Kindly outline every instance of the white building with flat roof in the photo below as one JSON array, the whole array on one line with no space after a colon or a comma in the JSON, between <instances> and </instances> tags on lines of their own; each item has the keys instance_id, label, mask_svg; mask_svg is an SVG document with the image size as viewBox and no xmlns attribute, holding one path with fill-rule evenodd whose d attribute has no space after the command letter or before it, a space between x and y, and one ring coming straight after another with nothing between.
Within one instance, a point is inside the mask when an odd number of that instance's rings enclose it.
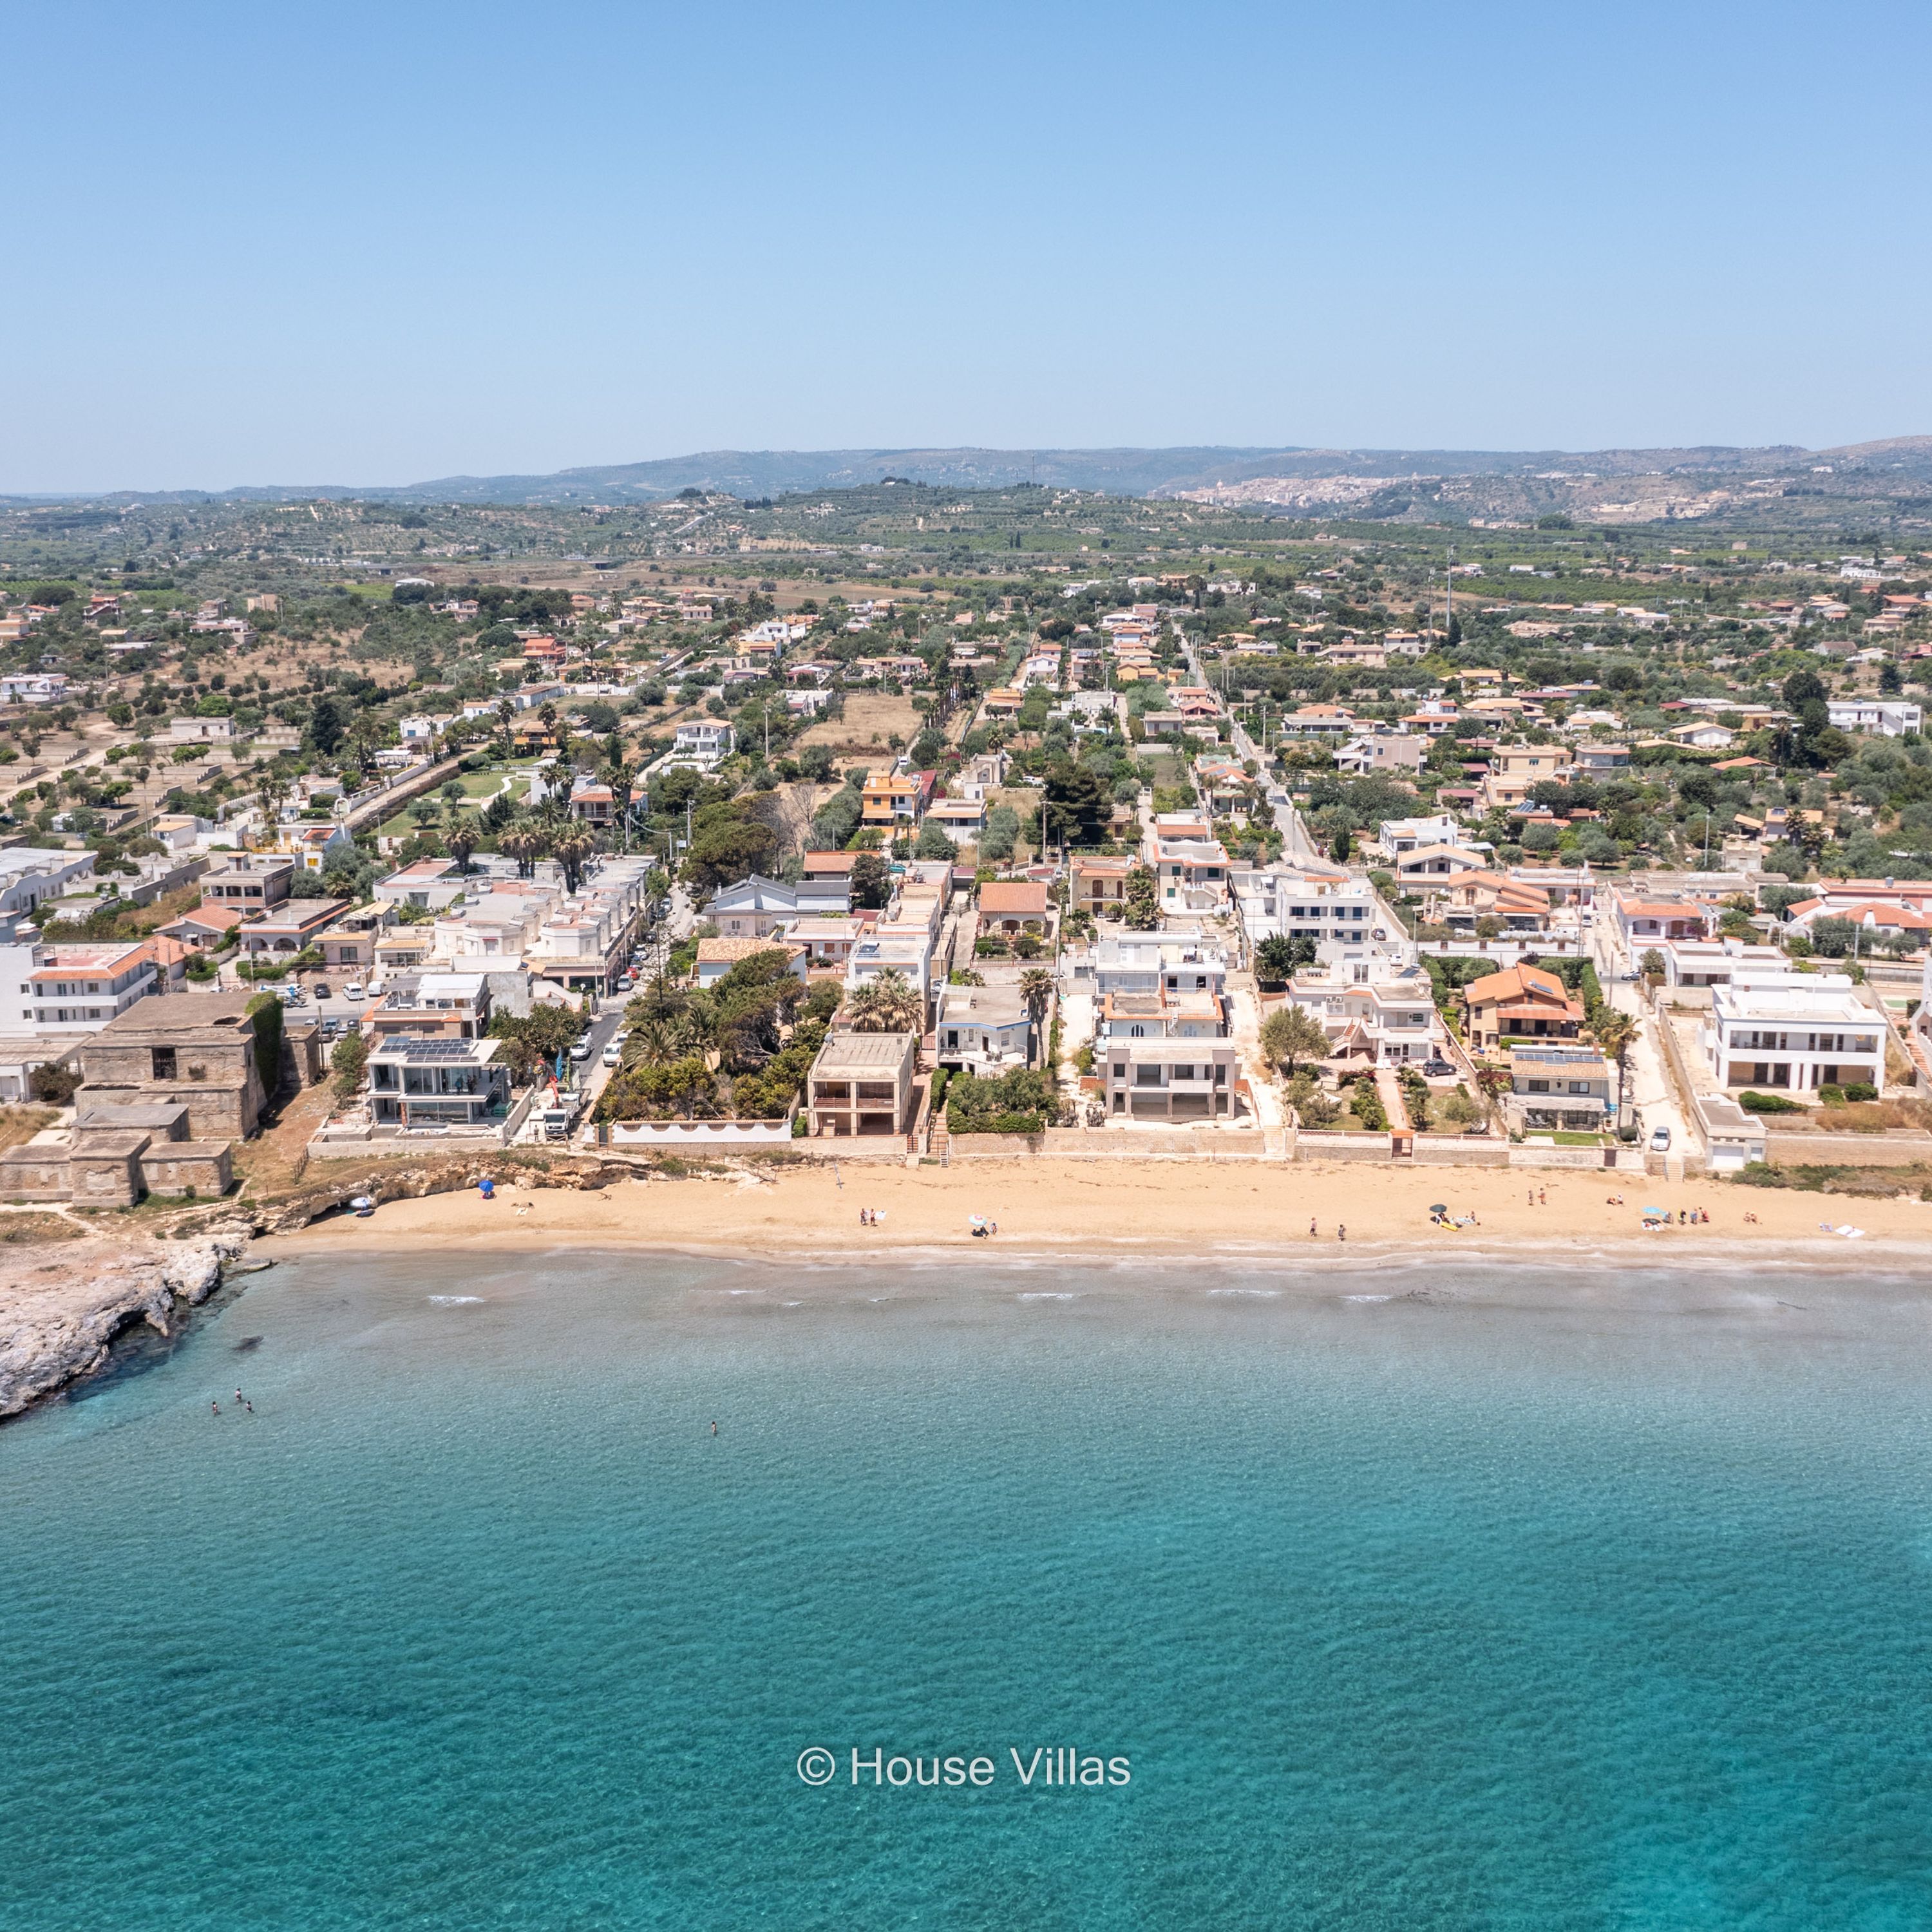
<instances>
[{"instance_id":1,"label":"white building with flat roof","mask_svg":"<svg viewBox=\"0 0 1932 1932\"><path fill-rule=\"evenodd\" d=\"M1828 699L1827 706L1830 724L1848 733L1898 736L1922 730L1923 708L1918 703L1899 699L1874 698Z\"/></svg>"},{"instance_id":2,"label":"white building with flat roof","mask_svg":"<svg viewBox=\"0 0 1932 1932\"><path fill-rule=\"evenodd\" d=\"M1712 987L1711 1012L1699 1039L1721 1090L1750 1088L1791 1094L1813 1094L1822 1085L1868 1084L1883 1094L1886 1028L1882 1015L1864 1003L1849 975L1748 970L1736 972L1730 983Z\"/></svg>"}]
</instances>

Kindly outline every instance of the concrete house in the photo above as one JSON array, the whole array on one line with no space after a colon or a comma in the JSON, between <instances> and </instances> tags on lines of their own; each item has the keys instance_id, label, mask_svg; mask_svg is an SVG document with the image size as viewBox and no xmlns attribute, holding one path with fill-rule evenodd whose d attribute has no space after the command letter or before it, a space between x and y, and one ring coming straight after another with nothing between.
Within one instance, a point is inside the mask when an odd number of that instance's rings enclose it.
<instances>
[{"instance_id":1,"label":"concrete house","mask_svg":"<svg viewBox=\"0 0 1932 1932\"><path fill-rule=\"evenodd\" d=\"M910 1117L918 1036L910 1033L844 1033L830 1034L820 1049L808 1080L809 1132L814 1138L891 1136L904 1131Z\"/></svg>"}]
</instances>

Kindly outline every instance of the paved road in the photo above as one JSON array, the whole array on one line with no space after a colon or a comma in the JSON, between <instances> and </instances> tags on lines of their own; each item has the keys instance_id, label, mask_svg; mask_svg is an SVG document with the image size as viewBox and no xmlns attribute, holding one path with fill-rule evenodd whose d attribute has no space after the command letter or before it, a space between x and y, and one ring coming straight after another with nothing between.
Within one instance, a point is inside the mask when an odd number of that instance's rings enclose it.
<instances>
[{"instance_id":1,"label":"paved road","mask_svg":"<svg viewBox=\"0 0 1932 1932\"><path fill-rule=\"evenodd\" d=\"M1652 1132L1660 1125L1670 1130L1671 1179L1681 1178L1681 1162L1686 1152L1696 1151L1700 1144L1687 1126L1657 1032L1670 1022L1651 1011L1639 986L1622 978L1632 966L1621 946L1612 920L1600 916L1592 929L1592 942L1598 977L1606 998L1616 1010L1639 1018L1642 1027L1628 1059L1627 1096L1636 1111L1641 1128L1640 1146L1648 1150Z\"/></svg>"},{"instance_id":2,"label":"paved road","mask_svg":"<svg viewBox=\"0 0 1932 1932\"><path fill-rule=\"evenodd\" d=\"M1262 748L1258 746L1244 726L1228 713L1231 742L1238 758L1255 761L1263 777L1276 824L1284 838L1284 856L1290 860L1323 856L1306 830L1288 793L1268 776L1269 760ZM1192 644L1190 642L1183 646L1191 675L1196 684L1210 684Z\"/></svg>"}]
</instances>

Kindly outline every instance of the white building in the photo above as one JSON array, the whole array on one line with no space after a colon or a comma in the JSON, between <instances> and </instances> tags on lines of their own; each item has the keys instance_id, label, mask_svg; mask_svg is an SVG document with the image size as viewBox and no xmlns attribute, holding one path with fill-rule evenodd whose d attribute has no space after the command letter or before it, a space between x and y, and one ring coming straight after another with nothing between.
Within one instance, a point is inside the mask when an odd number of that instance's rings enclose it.
<instances>
[{"instance_id":1,"label":"white building","mask_svg":"<svg viewBox=\"0 0 1932 1932\"><path fill-rule=\"evenodd\" d=\"M710 770L733 754L735 742L733 728L728 722L707 719L680 723L676 728L671 762Z\"/></svg>"},{"instance_id":2,"label":"white building","mask_svg":"<svg viewBox=\"0 0 1932 1932\"><path fill-rule=\"evenodd\" d=\"M1274 935L1298 939L1394 945L1406 958L1414 957L1412 944L1370 880L1360 874L1257 870L1236 875L1238 910L1250 948Z\"/></svg>"},{"instance_id":3,"label":"white building","mask_svg":"<svg viewBox=\"0 0 1932 1932\"><path fill-rule=\"evenodd\" d=\"M90 852L24 846L0 850L0 914L31 914L44 901L60 896L76 885L90 885L94 879L94 855Z\"/></svg>"},{"instance_id":4,"label":"white building","mask_svg":"<svg viewBox=\"0 0 1932 1932\"><path fill-rule=\"evenodd\" d=\"M1414 774L1421 771L1427 759L1431 741L1426 735L1379 732L1361 735L1350 740L1333 753L1338 770L1345 773L1360 774L1390 770Z\"/></svg>"},{"instance_id":5,"label":"white building","mask_svg":"<svg viewBox=\"0 0 1932 1932\"><path fill-rule=\"evenodd\" d=\"M1730 985L1741 971L1768 977L1791 973L1791 964L1778 947L1729 938L1710 940L1670 940L1655 948L1664 960L1665 985L1669 987L1712 987Z\"/></svg>"},{"instance_id":6,"label":"white building","mask_svg":"<svg viewBox=\"0 0 1932 1932\"><path fill-rule=\"evenodd\" d=\"M1751 1088L1786 1094L1814 1094L1821 1085L1866 1083L1883 1093L1886 1028L1882 1016L1861 1000L1850 976L1839 974L1767 974L1748 970L1737 973L1729 985L1712 987L1711 1015L1700 1032L1700 1042L1721 1089Z\"/></svg>"},{"instance_id":7,"label":"white building","mask_svg":"<svg viewBox=\"0 0 1932 1932\"><path fill-rule=\"evenodd\" d=\"M1365 1058L1377 1064L1426 1060L1434 1055L1442 1031L1430 975L1422 966L1391 956L1384 949L1368 944L1352 945L1330 941L1318 948L1317 968L1298 972L1288 989L1289 1001L1318 1021L1328 1036L1331 1056Z\"/></svg>"},{"instance_id":8,"label":"white building","mask_svg":"<svg viewBox=\"0 0 1932 1932\"><path fill-rule=\"evenodd\" d=\"M1388 856L1395 856L1426 847L1444 846L1465 848L1474 852L1488 853L1494 849L1488 842L1480 840L1447 812L1430 816L1419 816L1383 820L1378 826L1376 842Z\"/></svg>"},{"instance_id":9,"label":"white building","mask_svg":"<svg viewBox=\"0 0 1932 1932\"><path fill-rule=\"evenodd\" d=\"M1888 698L1828 699L1827 706L1830 724L1845 732L1896 736L1922 730L1923 710L1918 703Z\"/></svg>"},{"instance_id":10,"label":"white building","mask_svg":"<svg viewBox=\"0 0 1932 1932\"><path fill-rule=\"evenodd\" d=\"M1092 950L1090 968L1096 1003L1112 995L1208 993L1218 999L1225 993L1228 962L1226 950L1197 935L1172 933L1166 934L1131 934L1100 939Z\"/></svg>"},{"instance_id":11,"label":"white building","mask_svg":"<svg viewBox=\"0 0 1932 1932\"><path fill-rule=\"evenodd\" d=\"M158 987L158 972L146 942L98 944L18 944L0 946L0 1034L92 1034Z\"/></svg>"}]
</instances>

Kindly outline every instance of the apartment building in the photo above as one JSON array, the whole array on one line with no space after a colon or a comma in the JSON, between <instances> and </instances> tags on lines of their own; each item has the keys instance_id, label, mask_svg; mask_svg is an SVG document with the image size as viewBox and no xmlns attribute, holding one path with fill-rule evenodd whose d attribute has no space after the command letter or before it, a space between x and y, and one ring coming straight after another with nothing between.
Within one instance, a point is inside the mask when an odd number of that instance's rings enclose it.
<instances>
[{"instance_id":1,"label":"apartment building","mask_svg":"<svg viewBox=\"0 0 1932 1932\"><path fill-rule=\"evenodd\" d=\"M1232 1119L1239 1073L1236 1047L1230 1040L1114 1039L1096 1047L1096 1066L1104 1078L1108 1115L1123 1121Z\"/></svg>"},{"instance_id":2,"label":"apartment building","mask_svg":"<svg viewBox=\"0 0 1932 1932\"><path fill-rule=\"evenodd\" d=\"M59 1036L94 1033L160 987L153 949L147 941L106 944L11 944L0 946L0 1034L36 1033Z\"/></svg>"},{"instance_id":3,"label":"apartment building","mask_svg":"<svg viewBox=\"0 0 1932 1932\"><path fill-rule=\"evenodd\" d=\"M1700 1034L1700 1042L1722 1089L1750 1088L1793 1094L1814 1094L1820 1085L1866 1084L1884 1091L1886 1029L1882 1016L1864 1004L1848 974L1797 974L1787 970L1774 973L1748 970L1737 972L1729 984L1712 987L1711 1012Z\"/></svg>"},{"instance_id":4,"label":"apartment building","mask_svg":"<svg viewBox=\"0 0 1932 1932\"><path fill-rule=\"evenodd\" d=\"M1225 950L1198 934L1172 932L1162 934L1129 934L1101 938L1093 947L1089 966L1096 1005L1112 995L1209 994L1220 1000L1225 994L1229 962Z\"/></svg>"},{"instance_id":5,"label":"apartment building","mask_svg":"<svg viewBox=\"0 0 1932 1932\"><path fill-rule=\"evenodd\" d=\"M1375 1064L1397 1064L1430 1059L1436 1052L1441 1032L1430 978L1422 966L1393 956L1380 947L1327 942L1318 950L1316 967L1298 971L1287 992L1289 1001L1319 1022L1329 1037L1331 1058L1364 1058Z\"/></svg>"},{"instance_id":6,"label":"apartment building","mask_svg":"<svg viewBox=\"0 0 1932 1932\"><path fill-rule=\"evenodd\" d=\"M1490 754L1489 768L1479 788L1480 801L1484 809L1508 809L1526 802L1534 785L1552 780L1568 782L1574 762L1571 751L1558 745L1500 746Z\"/></svg>"}]
</instances>

